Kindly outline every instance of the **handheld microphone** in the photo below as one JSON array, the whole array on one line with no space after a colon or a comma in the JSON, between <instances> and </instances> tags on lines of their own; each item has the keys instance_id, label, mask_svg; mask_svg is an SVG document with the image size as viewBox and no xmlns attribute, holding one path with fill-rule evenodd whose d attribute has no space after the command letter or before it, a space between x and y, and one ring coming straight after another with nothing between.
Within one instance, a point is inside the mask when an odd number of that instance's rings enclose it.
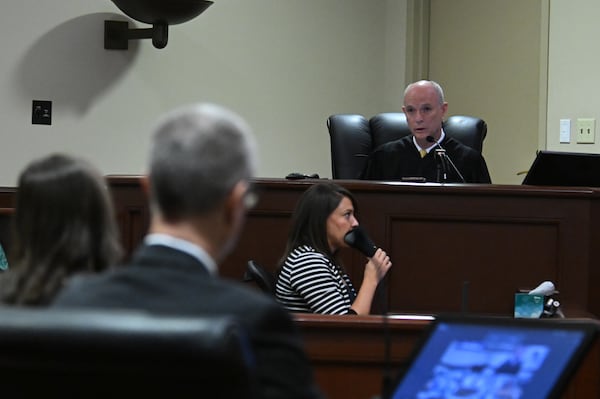
<instances>
[{"instance_id":1,"label":"handheld microphone","mask_svg":"<svg viewBox=\"0 0 600 399\"><path fill-rule=\"evenodd\" d=\"M367 257L371 257L376 253L377 247L370 238L365 230L359 225L347 233L344 237L345 243L354 248L358 250L362 253Z\"/></svg>"},{"instance_id":2,"label":"handheld microphone","mask_svg":"<svg viewBox=\"0 0 600 399\"><path fill-rule=\"evenodd\" d=\"M467 183L463 176L458 169L439 142L437 142L433 136L430 135L426 137L426 141L430 143L436 143L440 150L436 150L436 155L440 156L440 161L442 165L444 176L444 182L446 179L446 175L447 169L446 164L449 164L457 175L462 183Z\"/></svg>"},{"instance_id":3,"label":"handheld microphone","mask_svg":"<svg viewBox=\"0 0 600 399\"><path fill-rule=\"evenodd\" d=\"M390 399L393 378L391 368L391 339L388 318L388 309L389 307L387 295L387 285L384 278L376 290L382 307L382 313L384 340L385 345L384 352L384 366L382 382L382 394L381 399ZM365 230L359 225L344 235L344 241L350 246L358 250L366 256L370 258L375 254L377 247L372 241Z\"/></svg>"}]
</instances>

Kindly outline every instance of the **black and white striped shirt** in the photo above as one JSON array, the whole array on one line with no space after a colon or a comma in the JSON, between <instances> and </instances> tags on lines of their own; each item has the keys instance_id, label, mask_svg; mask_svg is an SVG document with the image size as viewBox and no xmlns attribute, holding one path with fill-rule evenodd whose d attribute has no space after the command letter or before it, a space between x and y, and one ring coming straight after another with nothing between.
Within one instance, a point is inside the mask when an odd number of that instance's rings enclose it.
<instances>
[{"instance_id":1,"label":"black and white striped shirt","mask_svg":"<svg viewBox=\"0 0 600 399\"><path fill-rule=\"evenodd\" d=\"M323 254L306 245L295 248L286 259L284 264L280 271L276 286L276 298L285 308L292 312L331 314L348 314L351 306L356 296L356 292L348 275L338 266L334 264Z\"/></svg>"}]
</instances>

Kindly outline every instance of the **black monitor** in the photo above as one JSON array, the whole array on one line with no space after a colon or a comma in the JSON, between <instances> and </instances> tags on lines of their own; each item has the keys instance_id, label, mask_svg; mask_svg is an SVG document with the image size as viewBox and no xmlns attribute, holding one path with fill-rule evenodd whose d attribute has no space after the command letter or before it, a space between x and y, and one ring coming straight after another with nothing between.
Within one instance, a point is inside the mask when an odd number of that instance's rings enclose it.
<instances>
[{"instance_id":1,"label":"black monitor","mask_svg":"<svg viewBox=\"0 0 600 399\"><path fill-rule=\"evenodd\" d=\"M541 150L537 152L536 157L523 182L524 185L552 186L569 186L600 187L600 154L560 152Z\"/></svg>"}]
</instances>

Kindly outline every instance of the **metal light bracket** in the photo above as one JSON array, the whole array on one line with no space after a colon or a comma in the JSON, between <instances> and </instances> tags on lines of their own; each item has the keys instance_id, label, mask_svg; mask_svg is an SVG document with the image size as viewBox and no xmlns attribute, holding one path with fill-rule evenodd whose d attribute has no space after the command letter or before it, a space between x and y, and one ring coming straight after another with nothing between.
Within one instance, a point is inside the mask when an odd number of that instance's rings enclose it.
<instances>
[{"instance_id":1,"label":"metal light bracket","mask_svg":"<svg viewBox=\"0 0 600 399\"><path fill-rule=\"evenodd\" d=\"M146 39L151 39L155 48L162 49L167 45L168 39L168 24L164 23L155 23L152 28L130 29L128 21L116 21L104 20L104 48L114 50L127 50L128 46L129 40Z\"/></svg>"}]
</instances>

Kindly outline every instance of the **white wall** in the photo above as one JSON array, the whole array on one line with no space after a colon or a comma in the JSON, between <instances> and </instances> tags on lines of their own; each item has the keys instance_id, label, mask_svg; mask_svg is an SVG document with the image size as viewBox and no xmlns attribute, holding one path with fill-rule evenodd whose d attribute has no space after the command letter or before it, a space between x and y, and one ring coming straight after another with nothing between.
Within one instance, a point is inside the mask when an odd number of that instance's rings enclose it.
<instances>
[{"instance_id":1,"label":"white wall","mask_svg":"<svg viewBox=\"0 0 600 399\"><path fill-rule=\"evenodd\" d=\"M154 49L148 40L133 42L129 52L103 50L103 20L125 18L110 0L55 0L46 3L35 0L4 0L1 14L0 113L3 122L0 131L0 186L14 186L18 172L32 158L51 151L69 151L89 158L107 174L143 174L149 133L158 115L177 105L195 101L215 101L237 110L254 126L261 147L262 161L259 174L265 177L280 177L294 170L330 176L329 142L324 120L328 115L341 112L374 113L399 109L404 86L405 58L406 0L215 0L215 4L193 21L171 27L169 44L163 50ZM595 39L600 33L600 7L596 0L550 0L547 101L547 149L600 153L600 132L595 144L575 144L575 119L582 117L600 118L600 101L595 97L600 80L597 70L600 54L595 49ZM53 100L53 126L31 125L31 101L35 99ZM534 121L537 116L503 100L491 118ZM559 119L573 120L571 144L559 144ZM497 175L497 145L491 135L485 143L492 174ZM471 42L464 38L467 49L478 43L475 36ZM524 159L510 173L527 165Z\"/></svg>"},{"instance_id":2,"label":"white wall","mask_svg":"<svg viewBox=\"0 0 600 399\"><path fill-rule=\"evenodd\" d=\"M381 112L396 112L400 111L403 104L403 94L405 87L408 83L405 80L408 58L411 57L406 53L407 49L407 0L386 0L387 6L385 13L385 17L384 24L386 31L384 38L384 83L382 95L383 97L383 105L380 109L374 110L373 114Z\"/></svg>"},{"instance_id":3,"label":"white wall","mask_svg":"<svg viewBox=\"0 0 600 399\"><path fill-rule=\"evenodd\" d=\"M0 64L0 107L3 124L0 134L0 186L14 186L19 170L32 158L53 151L68 151L88 158L106 174L138 174L144 172L149 133L158 115L180 104L198 101L212 101L228 106L242 114L255 129L261 149L262 160L258 175L265 177L282 177L293 170L330 177L329 139L325 125L326 117L333 113L354 112L370 115L395 106L398 89L404 87L404 36L406 0L218 0L203 14L190 22L170 27L168 46L161 50L153 48L149 40L131 43L129 51L108 51L103 49L103 20L124 19L122 14L110 0L4 0L0 16L2 60ZM53 124L49 126L31 125L31 103L33 99L53 101Z\"/></svg>"}]
</instances>

